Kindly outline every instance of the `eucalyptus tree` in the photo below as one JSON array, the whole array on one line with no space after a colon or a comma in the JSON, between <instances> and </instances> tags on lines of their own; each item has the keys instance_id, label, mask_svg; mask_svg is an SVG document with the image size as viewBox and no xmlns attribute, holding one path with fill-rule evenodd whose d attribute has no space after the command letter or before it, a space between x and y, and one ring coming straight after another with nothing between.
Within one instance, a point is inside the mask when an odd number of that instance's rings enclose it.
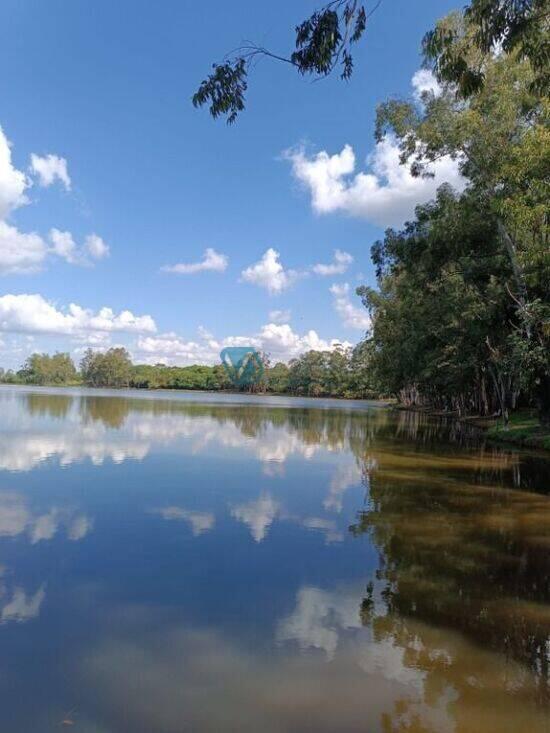
<instances>
[{"instance_id":1,"label":"eucalyptus tree","mask_svg":"<svg viewBox=\"0 0 550 733\"><path fill-rule=\"evenodd\" d=\"M438 23L438 34L452 39L439 56L432 56L433 67L441 86L438 92L424 92L420 106L413 101L394 99L380 106L377 112L376 136L379 141L389 134L398 140L401 150L401 162L410 164L413 175L430 175L430 165L445 156L455 159L467 182L469 195L475 198L496 230L502 251L509 260L510 272L500 284L507 290L509 303L515 308L514 325L505 344L496 344L494 332L486 336L486 358L502 403L508 402L505 385L513 365L527 376L538 398L541 420L550 424L550 266L548 202L550 198L550 168L549 99L540 94L531 60L514 46L509 53L499 52L483 56L483 85L466 98L457 85L446 80L445 63L440 58L456 49L456 54L466 57L470 65L480 64L480 52L475 43L477 30L461 14L452 14ZM482 242L478 256L484 256Z\"/></svg>"},{"instance_id":2,"label":"eucalyptus tree","mask_svg":"<svg viewBox=\"0 0 550 733\"><path fill-rule=\"evenodd\" d=\"M342 80L350 80L354 70L353 47L364 38L370 18L382 4L382 0L374 0L369 4L356 0L334 0L318 8L294 27L294 48L285 52L277 52L251 41L244 42L220 62L212 65L213 70L202 82L192 98L194 107L208 106L212 118L224 117L231 125L245 108L250 74L262 58L284 63L301 76L322 78L338 71ZM500 47L507 53L514 52L530 61L535 72L532 86L540 91L548 90L549 80L550 41L548 36L549 0L473 0L464 8L464 15L473 32L467 44L457 43L460 39L452 28L439 24L425 35L424 46L426 56L436 66L439 77L457 85L465 96L479 91L485 83L484 59ZM391 0L386 0L386 6L391 7ZM470 53L475 49L475 59Z\"/></svg>"}]
</instances>

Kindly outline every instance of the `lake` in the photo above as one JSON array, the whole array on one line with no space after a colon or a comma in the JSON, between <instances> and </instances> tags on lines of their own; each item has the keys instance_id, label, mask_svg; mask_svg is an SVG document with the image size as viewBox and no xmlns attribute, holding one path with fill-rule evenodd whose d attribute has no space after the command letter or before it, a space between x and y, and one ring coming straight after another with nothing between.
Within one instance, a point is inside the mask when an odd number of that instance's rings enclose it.
<instances>
[{"instance_id":1,"label":"lake","mask_svg":"<svg viewBox=\"0 0 550 733\"><path fill-rule=\"evenodd\" d=\"M427 733L540 733L550 731L550 463L545 455L490 446L474 428L410 413L389 411L374 403L201 394L57 390L2 387L0 397L0 730L9 733L47 733L66 729L86 733L181 733L185 731Z\"/></svg>"}]
</instances>

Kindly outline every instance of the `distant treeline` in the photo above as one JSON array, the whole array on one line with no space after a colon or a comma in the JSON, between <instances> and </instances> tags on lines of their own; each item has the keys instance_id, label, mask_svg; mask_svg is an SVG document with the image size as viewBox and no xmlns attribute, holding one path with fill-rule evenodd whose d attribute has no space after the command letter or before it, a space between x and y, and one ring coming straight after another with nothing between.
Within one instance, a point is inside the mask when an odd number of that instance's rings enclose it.
<instances>
[{"instance_id":1,"label":"distant treeline","mask_svg":"<svg viewBox=\"0 0 550 733\"><path fill-rule=\"evenodd\" d=\"M34 354L28 358L20 370L16 371L0 369L0 382L14 384L56 385L124 388L205 390L213 391L234 389L222 364L213 366L197 365L180 367L161 364L151 365L133 364L127 350L123 348L112 348L105 352L86 350L78 369L68 353ZM269 358L263 354L265 370L262 379L251 387L246 387L247 391L314 396L325 396L351 398L373 398L379 395L371 379L369 365L371 348L369 342L363 341L353 349L338 348L332 351L310 351L286 364L281 362L271 365Z\"/></svg>"}]
</instances>

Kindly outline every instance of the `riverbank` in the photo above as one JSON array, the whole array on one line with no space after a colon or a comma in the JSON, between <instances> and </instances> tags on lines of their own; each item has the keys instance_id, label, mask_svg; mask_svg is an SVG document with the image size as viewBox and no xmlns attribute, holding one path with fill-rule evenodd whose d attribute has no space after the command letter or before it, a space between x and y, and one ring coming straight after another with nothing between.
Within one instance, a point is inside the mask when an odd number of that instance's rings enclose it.
<instances>
[{"instance_id":1,"label":"riverbank","mask_svg":"<svg viewBox=\"0 0 550 733\"><path fill-rule=\"evenodd\" d=\"M550 429L542 427L536 416L532 413L523 411L510 416L509 425L506 427L499 421L487 429L487 437L492 440L501 442L518 444L519 445L550 450Z\"/></svg>"},{"instance_id":2,"label":"riverbank","mask_svg":"<svg viewBox=\"0 0 550 733\"><path fill-rule=\"evenodd\" d=\"M485 433L486 437L491 441L526 447L541 449L550 451L550 429L542 426L533 410L521 410L510 415L508 426L504 426L502 419L497 417L469 416L460 417L455 413L420 407L409 407L402 405L396 405L394 409L406 411L418 412L435 417L450 418L476 426Z\"/></svg>"}]
</instances>

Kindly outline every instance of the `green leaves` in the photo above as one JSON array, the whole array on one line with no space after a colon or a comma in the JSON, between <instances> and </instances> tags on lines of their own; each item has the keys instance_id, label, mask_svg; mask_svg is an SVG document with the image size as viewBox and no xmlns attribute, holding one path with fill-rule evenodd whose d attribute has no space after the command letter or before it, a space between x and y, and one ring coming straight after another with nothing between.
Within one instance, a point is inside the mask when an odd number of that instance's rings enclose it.
<instances>
[{"instance_id":1,"label":"green leaves","mask_svg":"<svg viewBox=\"0 0 550 733\"><path fill-rule=\"evenodd\" d=\"M479 92L485 83L484 66L487 59L500 53L515 54L519 60L528 60L534 72L530 90L540 96L548 95L550 87L550 0L471 0L464 13L463 19L457 14L439 21L434 29L426 34L423 41L423 49L426 60L433 68L439 81L455 84L462 98L468 98Z\"/></svg>"},{"instance_id":2,"label":"green leaves","mask_svg":"<svg viewBox=\"0 0 550 733\"><path fill-rule=\"evenodd\" d=\"M208 104L211 116L215 119L221 115L227 115L227 124L233 124L239 112L245 108L245 94L247 87L247 63L245 57L238 57L232 61L228 61L222 64L213 64L214 72L207 77L201 84L199 88L192 98L192 102L195 108Z\"/></svg>"},{"instance_id":3,"label":"green leaves","mask_svg":"<svg viewBox=\"0 0 550 733\"><path fill-rule=\"evenodd\" d=\"M348 80L353 74L353 58L350 47L360 40L366 30L367 14L364 6L356 0L334 0L315 12L295 28L295 48L288 56L280 55L253 43L247 43L238 49L234 58L212 66L214 70L201 84L191 100L196 108L208 105L211 116L215 119L221 116L226 116L228 124L233 124L245 107L245 93L247 89L247 78L251 68L259 58L265 57L290 64L302 75L329 76L337 66L341 65L341 79Z\"/></svg>"}]
</instances>

